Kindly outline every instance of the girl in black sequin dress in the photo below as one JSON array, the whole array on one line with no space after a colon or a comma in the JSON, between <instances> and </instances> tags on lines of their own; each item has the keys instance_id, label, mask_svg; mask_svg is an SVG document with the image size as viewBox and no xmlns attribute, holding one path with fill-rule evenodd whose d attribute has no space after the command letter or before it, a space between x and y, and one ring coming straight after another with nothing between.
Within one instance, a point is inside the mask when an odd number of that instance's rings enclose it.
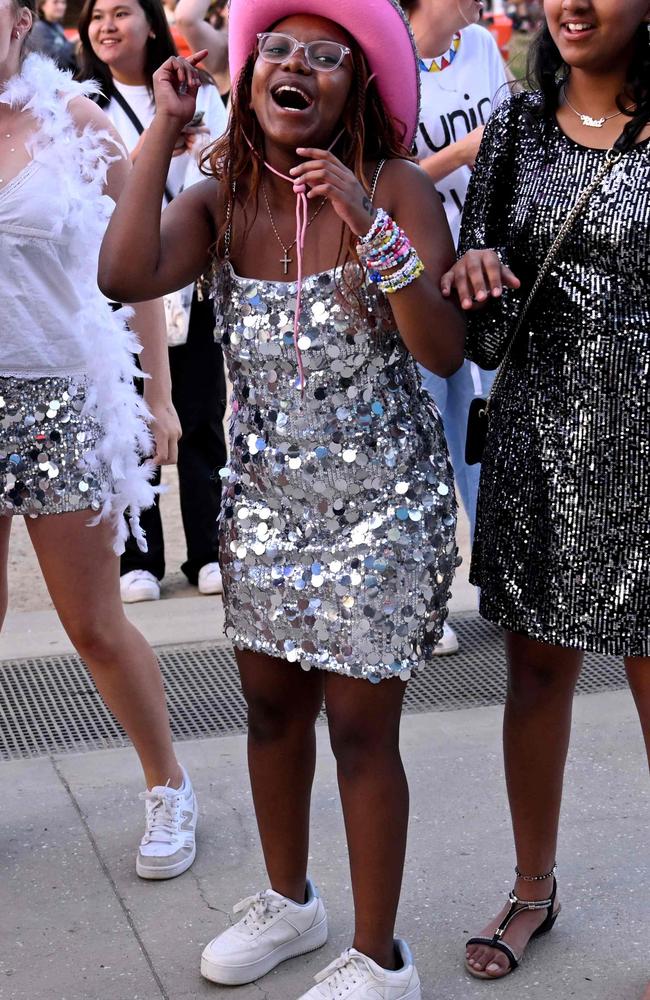
<instances>
[{"instance_id":1,"label":"girl in black sequin dress","mask_svg":"<svg viewBox=\"0 0 650 1000\"><path fill-rule=\"evenodd\" d=\"M499 978L514 968L533 931L551 929L558 907L553 876L564 764L569 738L573 692L585 649L623 656L650 752L650 437L647 430L650 401L650 88L650 4L645 0L545 0L547 25L537 46L536 69L542 92L518 95L496 112L488 125L467 200L459 263L443 280L443 292L455 290L471 315L468 354L481 365L495 368L504 355L520 309L561 226L625 127L624 154L596 190L572 228L532 305L494 395L482 473L472 579L481 589L481 614L505 628L510 678L505 717L506 770L517 852L516 896L538 904L533 911L510 906L516 917L502 935L493 935L508 908L467 946L468 971L481 978Z\"/></svg>"}]
</instances>

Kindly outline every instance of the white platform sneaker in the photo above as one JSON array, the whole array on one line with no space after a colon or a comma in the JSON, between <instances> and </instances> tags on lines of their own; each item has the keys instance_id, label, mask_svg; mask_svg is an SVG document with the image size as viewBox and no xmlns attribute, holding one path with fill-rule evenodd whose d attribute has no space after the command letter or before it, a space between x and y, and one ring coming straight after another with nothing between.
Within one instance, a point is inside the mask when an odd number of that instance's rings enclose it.
<instances>
[{"instance_id":1,"label":"white platform sneaker","mask_svg":"<svg viewBox=\"0 0 650 1000\"><path fill-rule=\"evenodd\" d=\"M402 968L396 971L385 970L369 958L353 948L344 951L341 956L315 977L317 985L298 1000L373 1000L421 1000L420 980L408 945L402 940L396 939L395 946L402 960Z\"/></svg>"},{"instance_id":2,"label":"white platform sneaker","mask_svg":"<svg viewBox=\"0 0 650 1000\"><path fill-rule=\"evenodd\" d=\"M245 912L243 918L210 942L204 949L201 960L201 972L204 978L216 983L233 986L246 984L261 978L283 961L320 948L327 940L328 928L325 907L312 882L308 879L305 904L300 904L269 889L241 901L234 909L235 913Z\"/></svg>"},{"instance_id":3,"label":"white platform sneaker","mask_svg":"<svg viewBox=\"0 0 650 1000\"><path fill-rule=\"evenodd\" d=\"M144 879L160 880L173 878L181 874L190 867L196 857L196 830L198 815L198 806L191 782L183 767L184 784L178 789L162 786L157 786L141 794L140 798L145 801L146 817L146 829L139 848L136 863L137 874Z\"/></svg>"}]
</instances>

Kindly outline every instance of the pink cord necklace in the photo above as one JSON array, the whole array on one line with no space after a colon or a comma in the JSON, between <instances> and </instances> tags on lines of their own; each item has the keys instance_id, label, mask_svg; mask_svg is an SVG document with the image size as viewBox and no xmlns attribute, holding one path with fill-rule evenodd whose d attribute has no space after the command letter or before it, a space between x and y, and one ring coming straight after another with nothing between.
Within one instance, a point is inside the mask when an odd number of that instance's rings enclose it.
<instances>
[{"instance_id":1,"label":"pink cord necklace","mask_svg":"<svg viewBox=\"0 0 650 1000\"><path fill-rule=\"evenodd\" d=\"M274 174L280 178L292 184L296 197L296 237L294 242L297 252L297 288L294 323L294 332L293 339L297 362L301 395L304 396L305 386L304 368L301 351L298 345L300 329L300 316L302 301L303 271L303 256L306 233L310 223L309 216L309 208L306 185L297 183L295 179L280 172L264 159L262 164ZM341 130L330 145L328 151L332 150L345 131ZM255 155L260 156L244 132L245 141Z\"/></svg>"}]
</instances>

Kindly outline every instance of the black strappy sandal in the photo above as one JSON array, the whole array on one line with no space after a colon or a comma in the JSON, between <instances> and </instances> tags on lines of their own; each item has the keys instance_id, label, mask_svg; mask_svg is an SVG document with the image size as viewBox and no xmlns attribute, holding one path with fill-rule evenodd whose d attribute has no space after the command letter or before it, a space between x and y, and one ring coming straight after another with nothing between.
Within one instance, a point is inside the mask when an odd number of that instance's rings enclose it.
<instances>
[{"instance_id":1,"label":"black strappy sandal","mask_svg":"<svg viewBox=\"0 0 650 1000\"><path fill-rule=\"evenodd\" d=\"M547 915L540 927L534 931L529 941L551 931L561 910L561 906L555 907L557 884L554 876L552 894L548 899L536 901L521 900L512 890L509 894L510 908L491 938L479 936L470 938L466 943L466 947L477 944L484 945L500 952L508 958L511 967L500 975L492 975L472 967L466 958L465 965L466 969L473 977L485 980L498 980L513 972L519 965L521 959L507 943L502 940L504 933L516 917L522 912L547 910ZM516 869L516 875L526 881L540 881L554 875L556 866L550 872L539 876L524 876Z\"/></svg>"}]
</instances>

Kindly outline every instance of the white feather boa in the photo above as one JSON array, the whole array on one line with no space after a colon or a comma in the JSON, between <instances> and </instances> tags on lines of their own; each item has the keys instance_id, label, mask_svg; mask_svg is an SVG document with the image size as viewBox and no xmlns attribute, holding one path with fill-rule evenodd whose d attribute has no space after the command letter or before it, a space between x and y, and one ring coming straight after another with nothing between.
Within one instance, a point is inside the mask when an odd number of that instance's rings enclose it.
<instances>
[{"instance_id":1,"label":"white feather boa","mask_svg":"<svg viewBox=\"0 0 650 1000\"><path fill-rule=\"evenodd\" d=\"M146 541L138 520L141 510L153 504L157 490L148 482L154 472L153 462L143 460L153 452L149 412L135 390L133 379L140 375L133 358L142 349L126 323L131 311L125 309L114 312L98 288L96 279L99 248L115 203L103 192L109 165L123 154L109 134L87 126L80 135L67 106L73 98L98 92L94 82L78 83L48 59L32 53L24 61L20 74L9 81L0 95L0 102L29 111L40 125L28 151L47 167L47 182L52 194L52 214L58 234L69 238L75 285L83 304L80 312L69 319L81 333L85 348L86 372L89 384L86 411L96 419L103 431L94 451L87 456L90 468L109 468L112 482L103 493L101 511L92 524L108 518L115 530L114 551L121 553L129 533L123 516L127 514L133 534L140 548L146 552Z\"/></svg>"}]
</instances>

